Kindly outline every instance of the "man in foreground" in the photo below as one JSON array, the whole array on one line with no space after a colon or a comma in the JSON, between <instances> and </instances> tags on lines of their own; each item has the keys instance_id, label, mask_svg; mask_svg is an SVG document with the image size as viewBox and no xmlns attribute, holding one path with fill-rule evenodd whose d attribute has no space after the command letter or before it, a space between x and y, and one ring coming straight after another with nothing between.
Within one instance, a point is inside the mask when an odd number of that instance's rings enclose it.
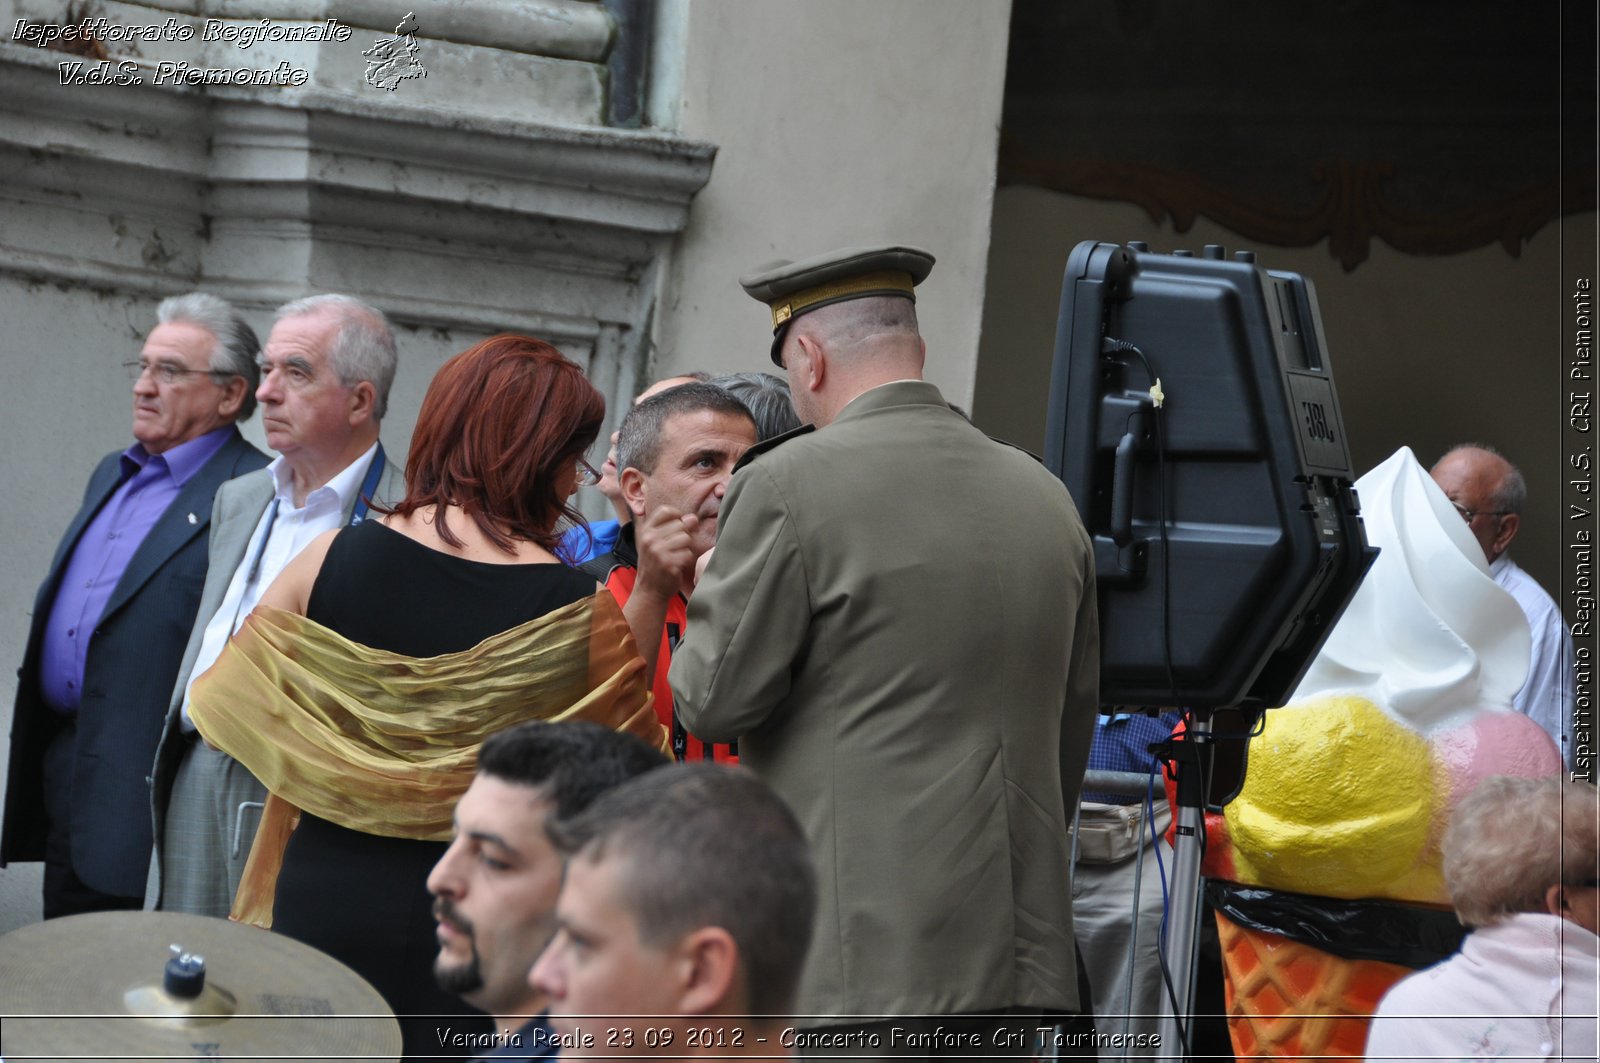
<instances>
[{"instance_id":1,"label":"man in foreground","mask_svg":"<svg viewBox=\"0 0 1600 1063\"><path fill-rule=\"evenodd\" d=\"M557 933L529 976L534 987L550 997L551 1024L563 1041L563 1056L758 1056L791 1052L794 996L811 931L817 883L805 840L789 809L760 780L739 768L700 763L647 774L605 792L584 814L550 824L550 837L569 859L557 911Z\"/></svg>"},{"instance_id":2,"label":"man in foreground","mask_svg":"<svg viewBox=\"0 0 1600 1063\"><path fill-rule=\"evenodd\" d=\"M495 1030L486 1058L543 1058L558 1049L543 1014L548 1004L547 996L529 985L529 971L554 932L556 901L562 882L563 860L545 833L549 819L577 815L605 790L668 763L661 754L636 738L589 722L531 722L493 735L481 746L475 779L456 807L454 841L429 876L440 945L434 973L441 987L494 1016Z\"/></svg>"}]
</instances>

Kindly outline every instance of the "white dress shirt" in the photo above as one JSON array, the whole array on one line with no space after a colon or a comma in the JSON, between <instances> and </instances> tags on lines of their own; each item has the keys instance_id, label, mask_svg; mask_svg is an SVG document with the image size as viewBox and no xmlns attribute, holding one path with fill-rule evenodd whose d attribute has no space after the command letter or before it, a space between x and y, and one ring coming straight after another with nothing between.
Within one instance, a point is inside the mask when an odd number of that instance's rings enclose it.
<instances>
[{"instance_id":1,"label":"white dress shirt","mask_svg":"<svg viewBox=\"0 0 1600 1063\"><path fill-rule=\"evenodd\" d=\"M294 506L292 476L283 457L278 457L267 466L275 485L274 499L264 511L250 539L247 552L233 576L226 595L208 623L185 693L181 714L185 733L196 729L190 719L190 695L194 681L214 664L224 646L258 602L262 595L293 558L318 535L341 526L345 509L352 504L378 447L376 443L323 486L309 493L303 506ZM259 568L252 580L251 571L259 556Z\"/></svg>"},{"instance_id":2,"label":"white dress shirt","mask_svg":"<svg viewBox=\"0 0 1600 1063\"><path fill-rule=\"evenodd\" d=\"M1527 679L1513 699L1513 708L1534 720L1557 744L1569 771L1574 763L1574 734L1573 643L1556 602L1538 583L1503 553L1489 568L1496 583L1512 595L1526 615L1531 631L1531 652Z\"/></svg>"}]
</instances>

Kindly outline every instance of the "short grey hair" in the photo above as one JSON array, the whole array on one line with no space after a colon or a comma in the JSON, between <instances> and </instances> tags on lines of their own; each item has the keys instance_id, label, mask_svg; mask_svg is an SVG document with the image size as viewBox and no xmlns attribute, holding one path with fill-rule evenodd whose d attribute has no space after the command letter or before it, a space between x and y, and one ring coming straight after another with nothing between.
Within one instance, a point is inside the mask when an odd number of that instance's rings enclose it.
<instances>
[{"instance_id":1,"label":"short grey hair","mask_svg":"<svg viewBox=\"0 0 1600 1063\"><path fill-rule=\"evenodd\" d=\"M816 901L816 876L809 845L793 813L773 789L747 769L703 762L646 772L607 790L583 811L570 818L548 817L545 830L555 847L570 859L615 860L620 866L621 899L628 908L644 944L661 948L702 927L718 926L732 935L744 966L747 1010L752 1014L779 1015L790 1013L811 937Z\"/></svg>"},{"instance_id":2,"label":"short grey hair","mask_svg":"<svg viewBox=\"0 0 1600 1063\"><path fill-rule=\"evenodd\" d=\"M1496 513L1520 515L1526 503L1527 491L1525 479L1519 468L1496 448L1490 445L1476 442L1464 442L1451 447L1438 461L1458 452L1477 450L1497 458L1504 463L1508 471L1502 476L1489 497Z\"/></svg>"},{"instance_id":3,"label":"short grey hair","mask_svg":"<svg viewBox=\"0 0 1600 1063\"><path fill-rule=\"evenodd\" d=\"M338 294L322 294L294 300L278 308L274 320L323 313L333 316L339 325L328 351L329 362L344 387L352 387L363 381L372 382L375 393L373 418L380 422L387 412L389 394L397 367L397 350L392 328L382 312L354 297Z\"/></svg>"},{"instance_id":4,"label":"short grey hair","mask_svg":"<svg viewBox=\"0 0 1600 1063\"><path fill-rule=\"evenodd\" d=\"M758 429L758 441L763 442L799 428L801 423L793 405L789 384L783 379L770 373L746 371L713 378L710 383L727 391L740 401L750 411Z\"/></svg>"},{"instance_id":5,"label":"short grey hair","mask_svg":"<svg viewBox=\"0 0 1600 1063\"><path fill-rule=\"evenodd\" d=\"M869 296L820 306L793 319L791 327L818 338L836 350L847 352L873 338L887 335L902 336L920 336L914 300L899 296Z\"/></svg>"},{"instance_id":6,"label":"short grey hair","mask_svg":"<svg viewBox=\"0 0 1600 1063\"><path fill-rule=\"evenodd\" d=\"M248 420L256 406L255 394L260 382L258 358L261 347L258 337L234 306L220 298L201 291L165 298L157 307L157 317L160 324L186 323L203 329L212 335L216 342L208 362L212 377L219 386L225 387L232 377L242 377L247 387L236 421Z\"/></svg>"},{"instance_id":7,"label":"short grey hair","mask_svg":"<svg viewBox=\"0 0 1600 1063\"><path fill-rule=\"evenodd\" d=\"M1443 876L1459 921L1468 926L1491 926L1516 913L1545 912L1544 895L1551 885L1583 885L1594 878L1600 834L1600 818L1594 788L1556 775L1537 779L1499 775L1485 780L1456 807L1443 840Z\"/></svg>"},{"instance_id":8,"label":"short grey hair","mask_svg":"<svg viewBox=\"0 0 1600 1063\"><path fill-rule=\"evenodd\" d=\"M692 382L669 388L633 406L625 416L618 431L616 466L619 474L627 468L634 468L647 475L652 474L660 457L661 437L669 422L679 416L704 410L748 419L759 434L759 428L748 408L728 391L708 383Z\"/></svg>"}]
</instances>

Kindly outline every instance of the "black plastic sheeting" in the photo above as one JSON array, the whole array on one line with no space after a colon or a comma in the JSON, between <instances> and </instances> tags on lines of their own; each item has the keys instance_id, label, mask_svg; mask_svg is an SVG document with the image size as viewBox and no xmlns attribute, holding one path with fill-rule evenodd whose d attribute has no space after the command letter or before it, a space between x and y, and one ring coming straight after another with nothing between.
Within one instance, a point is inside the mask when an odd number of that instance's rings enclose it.
<instances>
[{"instance_id":1,"label":"black plastic sheeting","mask_svg":"<svg viewBox=\"0 0 1600 1063\"><path fill-rule=\"evenodd\" d=\"M1251 887L1218 880L1207 880L1206 897L1212 907L1240 925L1284 936L1343 958L1375 960L1420 969L1437 963L1457 952L1468 929L1459 924L1454 913L1393 902L1368 900L1345 900Z\"/></svg>"}]
</instances>

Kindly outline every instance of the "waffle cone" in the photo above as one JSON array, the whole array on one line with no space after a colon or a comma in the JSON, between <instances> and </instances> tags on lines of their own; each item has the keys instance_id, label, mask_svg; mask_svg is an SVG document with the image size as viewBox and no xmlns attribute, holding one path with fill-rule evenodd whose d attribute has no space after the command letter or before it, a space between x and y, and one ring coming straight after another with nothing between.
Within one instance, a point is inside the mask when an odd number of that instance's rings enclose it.
<instances>
[{"instance_id":1,"label":"waffle cone","mask_svg":"<svg viewBox=\"0 0 1600 1063\"><path fill-rule=\"evenodd\" d=\"M1283 936L1240 926L1218 911L1216 915L1225 973L1225 996L1230 1036L1237 1060L1265 1058L1311 1060L1320 1057L1363 1057L1369 1022L1379 1000L1392 985L1413 972L1408 967L1377 961L1344 959Z\"/></svg>"}]
</instances>

